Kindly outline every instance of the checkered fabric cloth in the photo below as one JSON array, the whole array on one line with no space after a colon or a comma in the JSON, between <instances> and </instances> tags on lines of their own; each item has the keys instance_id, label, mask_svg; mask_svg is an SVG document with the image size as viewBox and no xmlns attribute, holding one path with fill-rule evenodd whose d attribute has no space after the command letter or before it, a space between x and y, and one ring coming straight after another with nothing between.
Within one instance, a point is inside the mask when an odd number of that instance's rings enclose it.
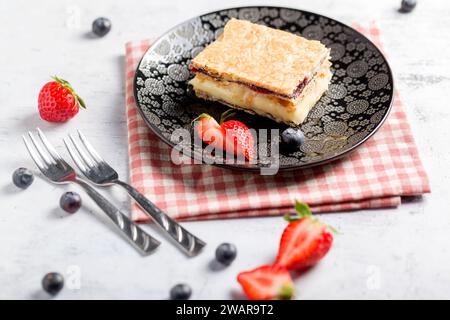
<instances>
[{"instance_id":1,"label":"checkered fabric cloth","mask_svg":"<svg viewBox=\"0 0 450 320\"><path fill-rule=\"evenodd\" d=\"M303 170L279 173L275 176L262 176L256 173L247 173L219 168L214 166L197 164L187 165L175 165L170 160L170 147L160 140L146 125L137 110L133 94L133 81L135 70L140 59L152 43L148 40L126 43L126 107L128 131L130 178L131 184L172 217L182 220L192 220L230 218L284 214L292 211L295 199L300 199L310 204L314 212L342 211L371 208L394 207L400 205L402 196L419 195L430 191L428 179L423 167L398 93L396 93L393 108L387 120L377 133L349 156L326 165ZM373 24L366 28L355 26L369 37L381 48L379 29ZM146 222L147 218L134 203L132 209L132 216L135 221Z\"/></svg>"}]
</instances>

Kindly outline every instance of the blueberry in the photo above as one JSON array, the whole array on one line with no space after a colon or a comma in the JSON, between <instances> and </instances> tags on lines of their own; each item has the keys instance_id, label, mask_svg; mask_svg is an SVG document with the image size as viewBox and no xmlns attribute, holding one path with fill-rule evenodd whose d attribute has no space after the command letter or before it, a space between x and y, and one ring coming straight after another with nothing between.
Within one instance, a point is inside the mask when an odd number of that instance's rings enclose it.
<instances>
[{"instance_id":1,"label":"blueberry","mask_svg":"<svg viewBox=\"0 0 450 320\"><path fill-rule=\"evenodd\" d=\"M51 273L46 274L42 280L42 285L44 290L48 293L52 295L55 295L63 288L64 284L64 280L63 276L59 273L55 272L51 272Z\"/></svg>"},{"instance_id":2,"label":"blueberry","mask_svg":"<svg viewBox=\"0 0 450 320\"><path fill-rule=\"evenodd\" d=\"M13 183L18 187L22 189L26 189L27 188L32 184L34 180L34 176L33 173L29 170L25 168L19 168L14 171L13 176Z\"/></svg>"},{"instance_id":3,"label":"blueberry","mask_svg":"<svg viewBox=\"0 0 450 320\"><path fill-rule=\"evenodd\" d=\"M281 140L283 144L284 147L288 150L292 151L296 150L304 143L305 139L305 137L303 133L300 129L296 128L289 127L282 132L281 136Z\"/></svg>"},{"instance_id":4,"label":"blueberry","mask_svg":"<svg viewBox=\"0 0 450 320\"><path fill-rule=\"evenodd\" d=\"M111 29L111 21L107 18L102 17L95 19L92 24L92 32L98 36L101 37L105 36Z\"/></svg>"},{"instance_id":5,"label":"blueberry","mask_svg":"<svg viewBox=\"0 0 450 320\"><path fill-rule=\"evenodd\" d=\"M417 2L416 0L402 0L401 5L401 7L399 11L403 13L408 13L412 11L416 6Z\"/></svg>"},{"instance_id":6,"label":"blueberry","mask_svg":"<svg viewBox=\"0 0 450 320\"><path fill-rule=\"evenodd\" d=\"M237 253L237 249L235 245L228 243L221 243L217 248L215 253L216 259L216 260L225 265L228 265L232 263L236 257Z\"/></svg>"},{"instance_id":7,"label":"blueberry","mask_svg":"<svg viewBox=\"0 0 450 320\"><path fill-rule=\"evenodd\" d=\"M170 291L170 298L173 300L185 300L189 299L192 293L192 291L189 285L185 284L176 284Z\"/></svg>"},{"instance_id":8,"label":"blueberry","mask_svg":"<svg viewBox=\"0 0 450 320\"><path fill-rule=\"evenodd\" d=\"M66 192L61 196L60 200L60 204L61 208L70 213L74 213L80 208L82 203L81 198L79 194L74 192Z\"/></svg>"}]
</instances>

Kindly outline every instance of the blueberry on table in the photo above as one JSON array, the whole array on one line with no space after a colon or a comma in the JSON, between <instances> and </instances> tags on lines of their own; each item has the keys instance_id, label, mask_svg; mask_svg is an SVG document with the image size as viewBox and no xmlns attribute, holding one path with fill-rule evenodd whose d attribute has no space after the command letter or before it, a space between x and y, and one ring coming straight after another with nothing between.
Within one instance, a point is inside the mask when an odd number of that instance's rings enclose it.
<instances>
[{"instance_id":1,"label":"blueberry on table","mask_svg":"<svg viewBox=\"0 0 450 320\"><path fill-rule=\"evenodd\" d=\"M33 182L34 180L34 176L32 172L28 169L24 168L19 168L14 171L13 176L13 182L18 188L25 189L29 187Z\"/></svg>"},{"instance_id":2,"label":"blueberry on table","mask_svg":"<svg viewBox=\"0 0 450 320\"><path fill-rule=\"evenodd\" d=\"M185 284L176 284L170 291L170 298L173 300L185 300L189 299L192 293L192 291L189 285Z\"/></svg>"},{"instance_id":3,"label":"blueberry on table","mask_svg":"<svg viewBox=\"0 0 450 320\"><path fill-rule=\"evenodd\" d=\"M42 285L44 290L48 293L52 295L55 295L63 288L64 284L64 280L63 276L59 273L55 272L51 272L51 273L46 274L42 280Z\"/></svg>"},{"instance_id":4,"label":"blueberry on table","mask_svg":"<svg viewBox=\"0 0 450 320\"><path fill-rule=\"evenodd\" d=\"M217 248L215 253L216 259L219 262L225 265L228 265L235 260L237 254L237 250L236 246L230 243L221 243Z\"/></svg>"},{"instance_id":5,"label":"blueberry on table","mask_svg":"<svg viewBox=\"0 0 450 320\"><path fill-rule=\"evenodd\" d=\"M111 21L107 18L101 17L94 20L92 26L92 32L98 36L101 37L105 36L111 29Z\"/></svg>"},{"instance_id":6,"label":"blueberry on table","mask_svg":"<svg viewBox=\"0 0 450 320\"><path fill-rule=\"evenodd\" d=\"M412 11L415 7L417 3L417 1L415 0L402 0L401 5L401 7L399 11L403 13L408 13Z\"/></svg>"},{"instance_id":7,"label":"blueberry on table","mask_svg":"<svg viewBox=\"0 0 450 320\"><path fill-rule=\"evenodd\" d=\"M79 194L74 192L66 192L61 196L60 201L60 205L62 209L70 213L74 213L80 208L82 203L81 198Z\"/></svg>"},{"instance_id":8,"label":"blueberry on table","mask_svg":"<svg viewBox=\"0 0 450 320\"><path fill-rule=\"evenodd\" d=\"M297 150L303 144L305 140L305 137L303 133L300 129L296 128L289 127L282 132L281 137L281 142L283 143L283 147L291 151Z\"/></svg>"}]
</instances>

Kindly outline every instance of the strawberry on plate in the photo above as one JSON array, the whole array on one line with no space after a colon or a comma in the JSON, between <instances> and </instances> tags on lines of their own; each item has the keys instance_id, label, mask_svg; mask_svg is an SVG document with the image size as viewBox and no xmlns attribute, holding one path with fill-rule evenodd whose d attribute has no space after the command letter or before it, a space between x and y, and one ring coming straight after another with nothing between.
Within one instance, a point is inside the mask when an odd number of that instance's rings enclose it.
<instances>
[{"instance_id":1,"label":"strawberry on plate","mask_svg":"<svg viewBox=\"0 0 450 320\"><path fill-rule=\"evenodd\" d=\"M74 117L78 112L80 107L85 108L85 104L81 98L76 94L70 84L65 80L54 76L52 81L45 84L40 91L38 101L38 107L41 118L50 122L65 122Z\"/></svg>"},{"instance_id":2,"label":"strawberry on plate","mask_svg":"<svg viewBox=\"0 0 450 320\"><path fill-rule=\"evenodd\" d=\"M225 150L234 150L234 153L240 155L244 155L247 160L251 160L254 159L254 139L247 126L241 122L236 120L229 120L222 123L221 126L225 131L226 135L225 142L226 143Z\"/></svg>"},{"instance_id":3,"label":"strawberry on plate","mask_svg":"<svg viewBox=\"0 0 450 320\"><path fill-rule=\"evenodd\" d=\"M238 275L237 280L241 285L247 297L252 300L266 300L281 299L285 300L293 298L294 288L292 279L287 269L283 267L268 265L264 265L257 268L246 272L242 272Z\"/></svg>"},{"instance_id":4,"label":"strawberry on plate","mask_svg":"<svg viewBox=\"0 0 450 320\"><path fill-rule=\"evenodd\" d=\"M276 259L275 265L286 268L290 270L301 270L314 265L327 254L333 242L332 229L328 226L321 223L317 218L313 217L310 209L308 205L297 201L295 206L298 216L294 218L288 215L284 216L289 222L281 237L278 255Z\"/></svg>"},{"instance_id":5,"label":"strawberry on plate","mask_svg":"<svg viewBox=\"0 0 450 320\"><path fill-rule=\"evenodd\" d=\"M254 159L254 139L248 127L242 122L235 120L227 120L225 119L231 115L228 111L223 114L219 123L211 116L205 113L198 116L194 121L196 121L196 134L206 143L214 146L215 147L237 155L243 155L246 159L250 161Z\"/></svg>"},{"instance_id":6,"label":"strawberry on plate","mask_svg":"<svg viewBox=\"0 0 450 320\"><path fill-rule=\"evenodd\" d=\"M204 112L193 121L197 121L195 125L196 133L204 142L217 148L223 148L224 143L225 131L214 118Z\"/></svg>"}]
</instances>

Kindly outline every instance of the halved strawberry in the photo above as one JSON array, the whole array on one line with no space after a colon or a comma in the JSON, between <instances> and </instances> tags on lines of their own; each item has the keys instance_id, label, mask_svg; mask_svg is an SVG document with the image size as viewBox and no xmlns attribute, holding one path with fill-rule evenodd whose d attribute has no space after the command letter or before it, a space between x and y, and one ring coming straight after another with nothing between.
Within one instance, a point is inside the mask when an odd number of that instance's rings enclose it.
<instances>
[{"instance_id":1,"label":"halved strawberry","mask_svg":"<svg viewBox=\"0 0 450 320\"><path fill-rule=\"evenodd\" d=\"M299 217L293 219L289 216L284 216L290 223L285 229L281 237L279 250L275 265L284 267L290 270L296 269L299 270L309 267L315 264L327 254L333 242L333 236L330 227L321 223L319 220L313 217L308 205L300 202L296 202L296 210Z\"/></svg>"},{"instance_id":2,"label":"halved strawberry","mask_svg":"<svg viewBox=\"0 0 450 320\"><path fill-rule=\"evenodd\" d=\"M228 110L222 115L220 124L212 117L205 113L202 114L195 119L196 133L205 143L213 145L215 147L237 155L243 155L248 160L253 160L254 156L254 139L248 127L242 122L235 120L224 120L232 114Z\"/></svg>"},{"instance_id":3,"label":"halved strawberry","mask_svg":"<svg viewBox=\"0 0 450 320\"><path fill-rule=\"evenodd\" d=\"M225 149L229 151L233 150L233 153L239 155L244 155L245 158L251 161L254 157L254 140L253 136L246 125L239 121L235 120L229 120L222 123L221 127L225 129L226 135L226 140L225 138L226 145Z\"/></svg>"},{"instance_id":4,"label":"halved strawberry","mask_svg":"<svg viewBox=\"0 0 450 320\"><path fill-rule=\"evenodd\" d=\"M195 130L197 134L205 143L210 144L218 148L223 148L225 135L225 131L214 118L207 114L203 113L194 120L195 124Z\"/></svg>"},{"instance_id":5,"label":"halved strawberry","mask_svg":"<svg viewBox=\"0 0 450 320\"><path fill-rule=\"evenodd\" d=\"M252 270L240 273L237 278L238 281L241 285L245 293L249 299L256 300L290 299L293 297L294 289L292 279L286 268L269 265L264 265Z\"/></svg>"}]
</instances>

